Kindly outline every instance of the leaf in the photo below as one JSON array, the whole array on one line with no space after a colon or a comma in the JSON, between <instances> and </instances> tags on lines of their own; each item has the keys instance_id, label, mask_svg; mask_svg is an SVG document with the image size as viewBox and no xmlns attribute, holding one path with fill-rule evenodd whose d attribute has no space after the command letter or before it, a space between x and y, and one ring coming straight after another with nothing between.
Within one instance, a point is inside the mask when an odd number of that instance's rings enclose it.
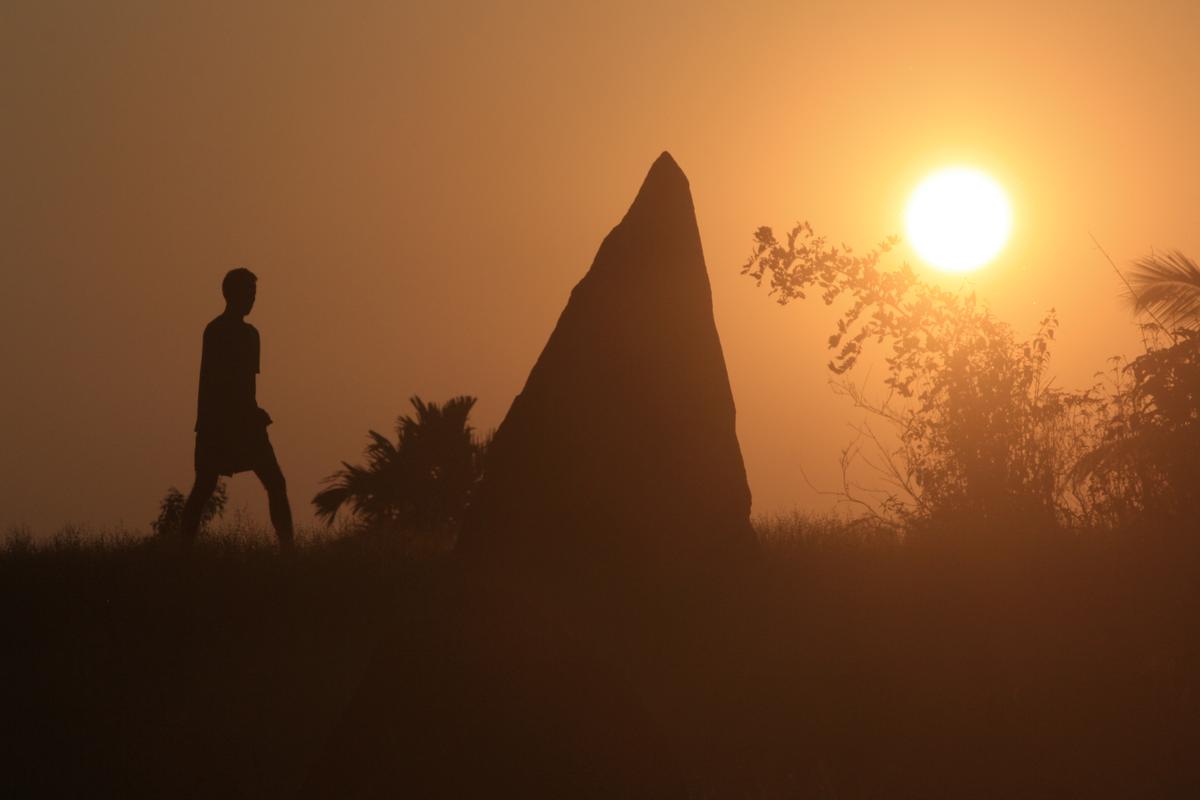
<instances>
[{"instance_id":1,"label":"leaf","mask_svg":"<svg viewBox=\"0 0 1200 800\"><path fill-rule=\"evenodd\" d=\"M1178 250L1162 255L1151 255L1133 262L1134 269L1128 275L1131 292L1130 298L1135 311L1158 317L1172 328L1200 329L1200 266Z\"/></svg>"}]
</instances>

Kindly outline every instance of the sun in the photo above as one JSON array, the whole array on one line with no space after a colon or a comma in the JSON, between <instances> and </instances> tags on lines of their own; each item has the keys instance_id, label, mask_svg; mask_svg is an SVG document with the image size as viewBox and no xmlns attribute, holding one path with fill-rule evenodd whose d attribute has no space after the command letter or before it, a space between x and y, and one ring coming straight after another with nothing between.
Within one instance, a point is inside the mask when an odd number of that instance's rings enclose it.
<instances>
[{"instance_id":1,"label":"sun","mask_svg":"<svg viewBox=\"0 0 1200 800\"><path fill-rule=\"evenodd\" d=\"M935 267L952 272L964 272L973 270L993 260L1008 240L1012 226L1012 213L1008 199L1002 187L983 171L967 167L948 167L928 175L912 193L907 204L905 225L908 239L920 257Z\"/></svg>"}]
</instances>

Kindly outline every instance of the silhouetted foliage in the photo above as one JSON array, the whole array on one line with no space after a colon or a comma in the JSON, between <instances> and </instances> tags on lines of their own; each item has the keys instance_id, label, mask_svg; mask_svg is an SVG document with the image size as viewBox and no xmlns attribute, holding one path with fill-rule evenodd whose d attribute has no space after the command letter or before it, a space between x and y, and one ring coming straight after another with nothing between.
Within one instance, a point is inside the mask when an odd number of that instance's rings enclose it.
<instances>
[{"instance_id":1,"label":"silhouetted foliage","mask_svg":"<svg viewBox=\"0 0 1200 800\"><path fill-rule=\"evenodd\" d=\"M1180 329L1164 345L1162 334L1149 333L1146 352L1130 361L1114 360L1097 444L1076 466L1075 477L1088 499L1093 523L1111 526L1152 525L1170 517L1193 518L1200 510L1200 332Z\"/></svg>"},{"instance_id":2,"label":"silhouetted foliage","mask_svg":"<svg viewBox=\"0 0 1200 800\"><path fill-rule=\"evenodd\" d=\"M179 533L184 506L187 498L173 485L167 491L161 501L158 516L151 524L152 532L158 536L170 536ZM200 519L200 526L202 530L213 520L222 516L228 499L227 490L224 481L219 481L213 493L203 507Z\"/></svg>"},{"instance_id":3,"label":"silhouetted foliage","mask_svg":"<svg viewBox=\"0 0 1200 800\"><path fill-rule=\"evenodd\" d=\"M1023 339L976 301L973 293L953 292L923 283L906 263L895 269L882 269L879 261L897 242L893 236L862 256L848 248L831 246L806 223L799 223L780 242L768 226L756 231L753 253L741 270L762 284L765 280L781 305L818 291L826 305L847 297L849 303L827 345L836 352L828 367L836 376L848 372L859 359L867 342L887 343L885 399L872 403L863 390L843 379L837 386L860 406L886 422L891 432L880 435L868 423L858 430L860 435L843 453L844 472L861 455L864 442L875 452L867 461L880 472L889 489L872 498L846 478L840 494L895 524L911 524L941 517L970 519L974 523L1015 519L1061 522L1075 515L1077 504L1068 475L1082 444L1071 434L1089 399L1051 387L1046 371L1057 322L1052 309L1031 338Z\"/></svg>"},{"instance_id":4,"label":"silhouetted foliage","mask_svg":"<svg viewBox=\"0 0 1200 800\"><path fill-rule=\"evenodd\" d=\"M1200 328L1200 266L1181 252L1173 251L1164 255L1153 255L1136 260L1128 277L1134 310L1151 315L1169 329L1184 329L1195 330Z\"/></svg>"},{"instance_id":5,"label":"silhouetted foliage","mask_svg":"<svg viewBox=\"0 0 1200 800\"><path fill-rule=\"evenodd\" d=\"M369 431L370 443L365 450L366 464L361 466L343 462L343 468L326 479L326 487L312 499L318 516L330 525L344 507L367 528L399 530L408 529L430 530L458 524L471 492L480 476L486 443L477 438L467 419L477 399L469 396L458 396L443 404L427 403L415 396L410 399L417 416L405 415L398 417L395 443L376 431Z\"/></svg>"}]
</instances>

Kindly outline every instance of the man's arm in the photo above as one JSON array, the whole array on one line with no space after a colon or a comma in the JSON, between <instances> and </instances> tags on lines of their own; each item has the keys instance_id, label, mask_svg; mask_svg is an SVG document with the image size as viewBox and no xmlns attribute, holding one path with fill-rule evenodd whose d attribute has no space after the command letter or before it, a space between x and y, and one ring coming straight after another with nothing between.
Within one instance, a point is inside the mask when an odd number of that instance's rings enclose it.
<instances>
[{"instance_id":1,"label":"man's arm","mask_svg":"<svg viewBox=\"0 0 1200 800\"><path fill-rule=\"evenodd\" d=\"M249 326L252 333L252 353L251 362L253 366L252 373L250 377L251 391L251 396L255 411L257 421L264 427L271 425L273 421L268 413L258 405L256 393L257 376L260 372L261 360L261 340L258 330L253 326Z\"/></svg>"}]
</instances>

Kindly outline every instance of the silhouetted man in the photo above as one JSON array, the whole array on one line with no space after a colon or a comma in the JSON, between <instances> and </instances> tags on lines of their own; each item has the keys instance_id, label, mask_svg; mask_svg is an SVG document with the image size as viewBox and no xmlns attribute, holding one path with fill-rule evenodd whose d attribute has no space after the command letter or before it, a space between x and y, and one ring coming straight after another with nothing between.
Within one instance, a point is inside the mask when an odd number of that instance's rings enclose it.
<instances>
[{"instance_id":1,"label":"silhouetted man","mask_svg":"<svg viewBox=\"0 0 1200 800\"><path fill-rule=\"evenodd\" d=\"M243 320L253 307L256 297L257 276L246 268L237 268L227 273L221 285L227 308L204 331L198 397L195 456L195 483L182 512L181 531L185 541L192 542L198 531L202 510L214 491L220 476L253 470L268 493L270 517L282 549L289 550L293 544L293 523L284 479L266 430L272 419L256 402L256 376L259 371L260 341L258 331Z\"/></svg>"}]
</instances>

